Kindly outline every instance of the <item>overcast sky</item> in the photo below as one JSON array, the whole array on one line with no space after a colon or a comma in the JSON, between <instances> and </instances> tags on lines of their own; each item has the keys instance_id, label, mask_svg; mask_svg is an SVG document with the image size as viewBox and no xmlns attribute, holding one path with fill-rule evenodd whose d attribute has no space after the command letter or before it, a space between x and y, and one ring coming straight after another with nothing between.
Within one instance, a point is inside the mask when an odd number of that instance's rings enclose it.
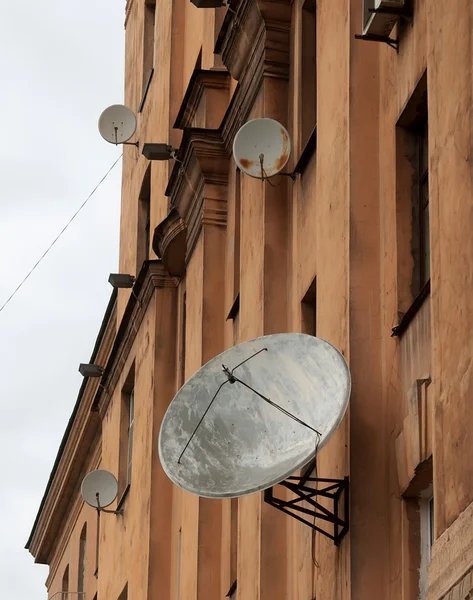
<instances>
[{"instance_id":1,"label":"overcast sky","mask_svg":"<svg viewBox=\"0 0 473 600\"><path fill-rule=\"evenodd\" d=\"M120 149L106 143L97 132L97 118L107 105L123 102L124 0L0 0L0 306L6 299L120 154ZM0 583L0 597L13 600L39 600L47 598L44 584L49 568L35 564L24 547L33 524L66 424L75 402L82 379L77 369L80 362L88 362L111 291L107 275L117 269L121 161L32 276L0 315Z\"/></svg>"}]
</instances>

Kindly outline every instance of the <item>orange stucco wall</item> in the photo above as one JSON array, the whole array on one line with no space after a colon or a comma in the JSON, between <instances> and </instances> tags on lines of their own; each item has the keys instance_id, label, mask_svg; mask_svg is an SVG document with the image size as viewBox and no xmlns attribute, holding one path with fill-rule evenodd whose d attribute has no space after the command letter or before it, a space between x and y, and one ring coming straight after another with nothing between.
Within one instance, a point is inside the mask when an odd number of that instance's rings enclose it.
<instances>
[{"instance_id":1,"label":"orange stucco wall","mask_svg":"<svg viewBox=\"0 0 473 600\"><path fill-rule=\"evenodd\" d=\"M473 543L473 528L462 525L473 503L471 330L472 182L471 170L473 5L467 0L446 4L438 0L415 0L412 23L398 24L399 52L383 44L354 39L361 28L362 0L317 0L317 146L303 172L293 181L281 177L275 186L236 173L234 161L228 158L228 181L203 173L198 239L186 258L185 275L155 290L133 334L102 418L101 436L89 453L100 467L118 473L121 394L131 367L135 363L135 422L132 484L123 505L124 516L101 515L98 579L94 575L96 513L80 503L78 482L71 501L76 508L63 518L49 561L52 566L48 583L49 597L60 590L64 570L69 564L71 592L76 581L80 530L88 521L86 599L116 600L127 582L129 600L223 600L232 583L231 557L237 554L237 600L354 600L382 598L416 600L418 591L419 529L415 495L421 471L432 470L435 502L435 538L429 575L429 600L442 600L473 566L464 553ZM315 278L317 291L316 334L337 346L350 364L353 388L348 415L319 456L318 475L332 478L350 476L350 531L339 547L319 534L315 539L316 568L312 560L311 529L268 506L260 494L238 499L236 536L230 502L196 498L173 486L162 471L157 454L157 438L163 413L180 384L179 362L185 340L185 379L209 359L235 343L273 332L301 331L301 301ZM120 255L120 271L137 273L138 198L149 163L140 152L145 142L181 143L182 132L172 128L200 55L200 69L222 70L236 58L213 54L225 9L197 9L189 0L157 1L154 73L138 122L139 149L124 146ZM400 339L390 334L409 304L410 214L400 211L401 165L397 124L426 71L428 88L430 221L431 225L431 292ZM301 98L301 0L255 1L271 36L262 61L264 73L247 110L247 118L272 117L288 127L294 150L289 165L294 167L302 150L300 127ZM133 0L127 22L125 102L136 112L142 99L144 0ZM166 218L170 205L165 193L172 170L171 162L151 162L151 232ZM240 48L252 48L247 61L256 60L259 37L250 40L243 29L244 15L238 13L235 36L246 37ZM245 68L238 67L229 87L228 104L245 82ZM239 273L235 272L237 194L241 199ZM128 290L119 290L117 320L119 326L131 297ZM239 281L240 306L237 320L225 320L236 296L235 281ZM418 380L422 382L422 416L413 405ZM274 65L284 62L280 48L288 39L288 73ZM187 176L182 189L196 201L195 181ZM186 297L186 332L180 336L184 290ZM217 218L215 206L225 206L226 216ZM211 111L216 94L206 96ZM399 244L408 244L407 259Z\"/></svg>"}]
</instances>

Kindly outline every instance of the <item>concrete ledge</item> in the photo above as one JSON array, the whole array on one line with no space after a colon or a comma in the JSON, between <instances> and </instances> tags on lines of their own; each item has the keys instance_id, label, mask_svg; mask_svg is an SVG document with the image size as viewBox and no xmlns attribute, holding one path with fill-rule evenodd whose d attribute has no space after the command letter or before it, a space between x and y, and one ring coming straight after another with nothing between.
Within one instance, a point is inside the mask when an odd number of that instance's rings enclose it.
<instances>
[{"instance_id":1,"label":"concrete ledge","mask_svg":"<svg viewBox=\"0 0 473 600\"><path fill-rule=\"evenodd\" d=\"M473 583L473 579L470 572L473 568L473 502L458 517L454 522L435 542L432 549L433 553L429 568L427 600L464 600L471 597L470 593L471 589L466 590L465 585Z\"/></svg>"}]
</instances>

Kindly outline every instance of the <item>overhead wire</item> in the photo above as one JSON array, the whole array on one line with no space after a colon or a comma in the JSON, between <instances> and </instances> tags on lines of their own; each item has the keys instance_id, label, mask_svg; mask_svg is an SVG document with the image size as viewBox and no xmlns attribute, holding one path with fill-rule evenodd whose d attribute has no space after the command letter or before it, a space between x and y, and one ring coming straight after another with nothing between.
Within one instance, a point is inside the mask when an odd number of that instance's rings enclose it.
<instances>
[{"instance_id":1,"label":"overhead wire","mask_svg":"<svg viewBox=\"0 0 473 600\"><path fill-rule=\"evenodd\" d=\"M7 299L0 307L0 313L2 312L22 287L47 255L71 224L99 188L122 157L122 153L115 161L107 171L96 186L79 207L59 233L29 271Z\"/></svg>"}]
</instances>

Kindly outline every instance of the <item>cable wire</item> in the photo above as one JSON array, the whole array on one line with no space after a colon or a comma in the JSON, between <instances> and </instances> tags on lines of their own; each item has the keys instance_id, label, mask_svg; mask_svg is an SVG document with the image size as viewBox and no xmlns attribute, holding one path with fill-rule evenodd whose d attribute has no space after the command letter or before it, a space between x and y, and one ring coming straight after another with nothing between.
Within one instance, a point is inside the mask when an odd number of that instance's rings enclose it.
<instances>
[{"instance_id":1,"label":"cable wire","mask_svg":"<svg viewBox=\"0 0 473 600\"><path fill-rule=\"evenodd\" d=\"M119 161L123 155L120 155L108 170L89 195L72 216L60 232L44 252L31 269L11 294L0 308L0 314L17 293L23 286L32 274L43 260L70 225L85 206L101 185Z\"/></svg>"}]
</instances>

